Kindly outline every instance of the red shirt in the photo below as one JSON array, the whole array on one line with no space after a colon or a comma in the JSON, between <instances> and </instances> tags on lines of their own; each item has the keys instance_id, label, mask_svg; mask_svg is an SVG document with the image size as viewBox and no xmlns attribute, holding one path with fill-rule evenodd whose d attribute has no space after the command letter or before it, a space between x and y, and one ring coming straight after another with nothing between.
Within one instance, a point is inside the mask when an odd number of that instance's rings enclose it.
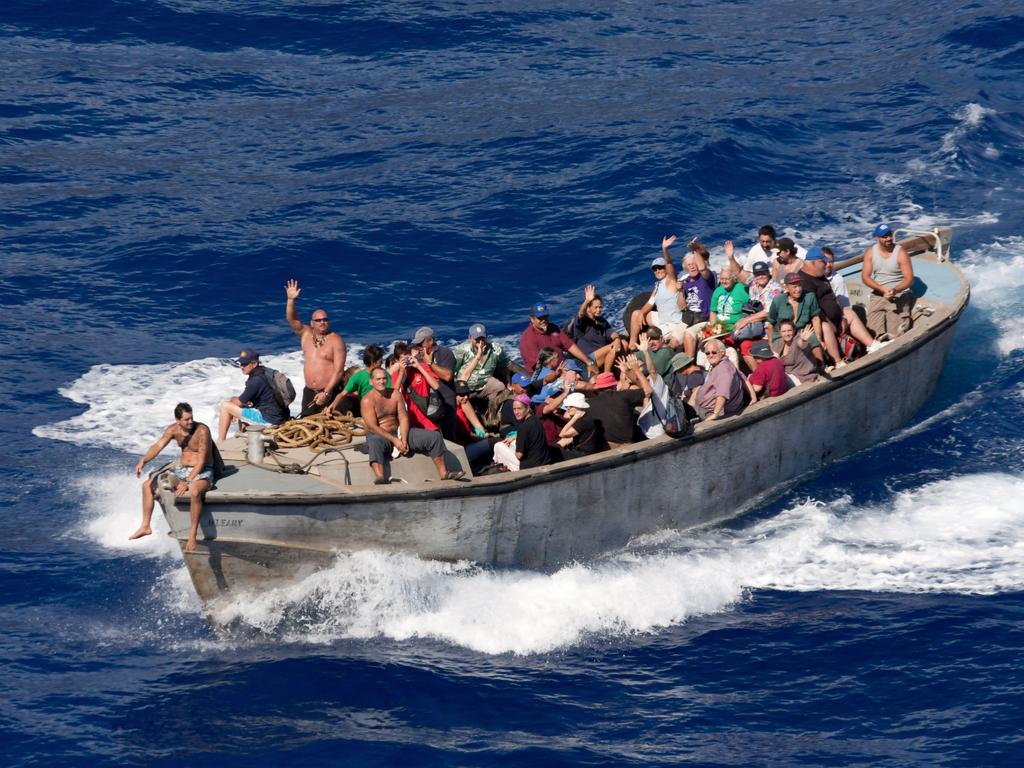
<instances>
[{"instance_id":1,"label":"red shirt","mask_svg":"<svg viewBox=\"0 0 1024 768\"><path fill-rule=\"evenodd\" d=\"M756 369L749 377L751 385L766 387L771 398L784 394L790 388L791 383L785 371L785 366L779 358L773 357L760 361Z\"/></svg>"},{"instance_id":2,"label":"red shirt","mask_svg":"<svg viewBox=\"0 0 1024 768\"><path fill-rule=\"evenodd\" d=\"M537 331L531 323L520 337L520 352L526 368L531 371L536 364L539 351L544 347L550 347L555 350L556 360L548 367L552 368L564 359L566 353L574 344L571 338L566 335L556 324L548 322L546 334Z\"/></svg>"}]
</instances>

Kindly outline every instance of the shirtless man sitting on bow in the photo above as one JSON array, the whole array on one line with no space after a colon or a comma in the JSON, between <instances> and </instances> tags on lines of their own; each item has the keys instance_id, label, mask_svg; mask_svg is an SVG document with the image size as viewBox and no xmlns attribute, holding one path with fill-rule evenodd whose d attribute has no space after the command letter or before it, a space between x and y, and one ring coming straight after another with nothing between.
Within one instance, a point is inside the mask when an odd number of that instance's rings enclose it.
<instances>
[{"instance_id":1,"label":"shirtless man sitting on bow","mask_svg":"<svg viewBox=\"0 0 1024 768\"><path fill-rule=\"evenodd\" d=\"M214 480L214 448L209 428L204 424L194 421L191 406L187 403L179 403L174 410L175 422L168 426L161 437L148 449L134 469L136 477L140 477L145 464L154 459L173 439L182 449L181 459L178 466L172 470L180 481L175 492L179 497L188 492L190 499L190 533L184 551L195 550L198 526L205 494ZM133 540L151 534L151 519L154 507L157 476L152 476L143 483L143 511L142 524L128 539Z\"/></svg>"},{"instance_id":2,"label":"shirtless man sitting on bow","mask_svg":"<svg viewBox=\"0 0 1024 768\"><path fill-rule=\"evenodd\" d=\"M347 347L342 337L330 329L328 313L322 309L315 309L311 316L311 326L306 326L298 318L295 303L301 292L297 281L291 278L285 286L287 299L286 310L286 319L293 332L300 337L304 358L304 376L305 384L301 401L301 417L318 413L334 400L342 389Z\"/></svg>"}]
</instances>

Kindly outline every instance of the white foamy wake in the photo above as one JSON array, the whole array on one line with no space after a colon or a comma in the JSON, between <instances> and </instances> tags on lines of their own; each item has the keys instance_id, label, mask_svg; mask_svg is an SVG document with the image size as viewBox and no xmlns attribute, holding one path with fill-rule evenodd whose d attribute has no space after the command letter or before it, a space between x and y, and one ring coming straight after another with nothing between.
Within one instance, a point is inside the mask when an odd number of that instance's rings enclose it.
<instances>
[{"instance_id":1,"label":"white foamy wake","mask_svg":"<svg viewBox=\"0 0 1024 768\"><path fill-rule=\"evenodd\" d=\"M1024 267L1024 237L1014 236L999 239L974 249L966 249L957 260L969 277L972 288L972 302L984 311L998 329L997 348L1004 355L1024 348L1024 289L1019 278Z\"/></svg>"},{"instance_id":2,"label":"white foamy wake","mask_svg":"<svg viewBox=\"0 0 1024 768\"><path fill-rule=\"evenodd\" d=\"M941 147L941 152L946 155L954 157L958 154L962 139L979 127L987 116L995 114L995 110L983 106L976 103L968 103L954 113L954 117L957 121L956 125L944 135Z\"/></svg>"},{"instance_id":3,"label":"white foamy wake","mask_svg":"<svg viewBox=\"0 0 1024 768\"><path fill-rule=\"evenodd\" d=\"M1024 588L1024 517L1017 502L1024 492L1024 479L999 473L946 479L897 496L879 507L854 508L846 498L828 504L810 501L741 530L716 529L687 534L667 533L644 542L644 554L629 551L595 564L566 567L553 574L488 570L373 552L341 556L332 567L290 587L236 597L215 612L220 621L238 621L289 640L325 643L344 638L433 638L487 653L539 654L592 639L652 632L698 616L725 611L756 588L789 591L846 590L985 594Z\"/></svg>"},{"instance_id":4,"label":"white foamy wake","mask_svg":"<svg viewBox=\"0 0 1024 768\"><path fill-rule=\"evenodd\" d=\"M74 480L74 497L84 500L84 507L79 522L71 533L83 535L103 548L116 553L134 552L144 556L162 557L178 554L180 550L176 541L167 535L169 530L158 504L152 518L152 534L136 541L129 541L127 537L138 528L141 520L141 481L130 473L98 472Z\"/></svg>"},{"instance_id":5,"label":"white foamy wake","mask_svg":"<svg viewBox=\"0 0 1024 768\"><path fill-rule=\"evenodd\" d=\"M99 365L92 368L81 377L59 391L64 397L87 406L87 410L78 416L52 424L38 426L32 431L35 436L90 446L104 445L134 453L143 453L173 419L173 410L177 403L184 401L192 405L197 420L207 424L216 432L220 402L241 392L244 386L244 375L226 359L206 358L186 362L146 365ZM300 389L303 380L301 351L286 354L265 356L264 363L285 372Z\"/></svg>"}]
</instances>

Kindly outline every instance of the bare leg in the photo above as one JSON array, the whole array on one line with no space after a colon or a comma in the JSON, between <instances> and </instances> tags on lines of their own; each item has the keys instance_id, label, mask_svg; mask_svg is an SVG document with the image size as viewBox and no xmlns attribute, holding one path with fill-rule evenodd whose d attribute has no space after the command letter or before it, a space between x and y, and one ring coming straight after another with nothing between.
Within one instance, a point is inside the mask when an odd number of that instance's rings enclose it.
<instances>
[{"instance_id":1,"label":"bare leg","mask_svg":"<svg viewBox=\"0 0 1024 768\"><path fill-rule=\"evenodd\" d=\"M447 473L443 454L442 456L434 457L432 460L437 470L439 478L444 479Z\"/></svg>"},{"instance_id":2,"label":"bare leg","mask_svg":"<svg viewBox=\"0 0 1024 768\"><path fill-rule=\"evenodd\" d=\"M812 353L819 365L819 367L824 367L825 363L824 359L824 355L821 346L816 346L812 348Z\"/></svg>"},{"instance_id":3,"label":"bare leg","mask_svg":"<svg viewBox=\"0 0 1024 768\"><path fill-rule=\"evenodd\" d=\"M696 359L697 346L698 342L695 333L686 332L684 335L684 350L689 357Z\"/></svg>"},{"instance_id":4,"label":"bare leg","mask_svg":"<svg viewBox=\"0 0 1024 768\"><path fill-rule=\"evenodd\" d=\"M190 503L190 532L188 540L185 546L185 551L190 552L196 548L198 527L203 507L204 496L210 485L209 481L203 480L199 480L191 483L189 487Z\"/></svg>"},{"instance_id":5,"label":"bare leg","mask_svg":"<svg viewBox=\"0 0 1024 768\"><path fill-rule=\"evenodd\" d=\"M221 403L217 443L223 442L226 439L228 431L232 423L236 419L240 419L242 412L242 408L229 401L225 401Z\"/></svg>"},{"instance_id":6,"label":"bare leg","mask_svg":"<svg viewBox=\"0 0 1024 768\"><path fill-rule=\"evenodd\" d=\"M757 361L752 355L746 354L742 356L742 360L747 370L751 373L755 372L757 365Z\"/></svg>"},{"instance_id":7,"label":"bare leg","mask_svg":"<svg viewBox=\"0 0 1024 768\"><path fill-rule=\"evenodd\" d=\"M841 362L843 358L839 350L835 330L831 322L823 319L822 326L822 331L824 338L822 340L830 356L837 364Z\"/></svg>"},{"instance_id":8,"label":"bare leg","mask_svg":"<svg viewBox=\"0 0 1024 768\"><path fill-rule=\"evenodd\" d=\"M628 345L630 349L636 348L639 334L645 322L645 317L641 310L635 310L632 314L630 324L630 336Z\"/></svg>"},{"instance_id":9,"label":"bare leg","mask_svg":"<svg viewBox=\"0 0 1024 768\"><path fill-rule=\"evenodd\" d=\"M153 510L154 511L156 478L148 479L142 485L142 496L143 500L142 509L142 521L140 526L128 539L133 540L152 534L151 521Z\"/></svg>"},{"instance_id":10,"label":"bare leg","mask_svg":"<svg viewBox=\"0 0 1024 768\"><path fill-rule=\"evenodd\" d=\"M385 474L385 468L383 464L378 462L370 462L370 466L376 477L376 482L383 485L386 481Z\"/></svg>"}]
</instances>

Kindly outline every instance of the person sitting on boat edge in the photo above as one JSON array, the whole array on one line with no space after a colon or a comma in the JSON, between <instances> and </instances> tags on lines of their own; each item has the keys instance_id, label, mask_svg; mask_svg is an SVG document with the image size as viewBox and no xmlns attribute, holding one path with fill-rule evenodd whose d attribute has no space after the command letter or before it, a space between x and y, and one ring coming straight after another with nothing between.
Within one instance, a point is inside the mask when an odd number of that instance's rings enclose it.
<instances>
[{"instance_id":1,"label":"person sitting on boat edge","mask_svg":"<svg viewBox=\"0 0 1024 768\"><path fill-rule=\"evenodd\" d=\"M554 354L554 365L559 364L570 355L580 361L591 374L597 372L595 363L559 326L550 321L550 313L546 302L540 301L531 306L529 324L520 336L519 347L523 363L527 369L533 369L537 361L538 353L542 348L550 348Z\"/></svg>"},{"instance_id":2,"label":"person sitting on boat edge","mask_svg":"<svg viewBox=\"0 0 1024 768\"><path fill-rule=\"evenodd\" d=\"M663 238L662 255L651 262L651 269L656 280L654 288L647 302L639 309L634 311L630 317L629 340L629 348L635 350L639 334L645 326L659 326L673 349L682 344L685 327L682 321L682 311L679 306L677 296L679 289L679 284L669 248L677 240L676 235Z\"/></svg>"},{"instance_id":3,"label":"person sitting on boat edge","mask_svg":"<svg viewBox=\"0 0 1024 768\"><path fill-rule=\"evenodd\" d=\"M456 417L457 408L455 388L455 372L456 364L454 354L446 347L438 344L432 328L424 326L417 329L412 340L413 353L422 355L425 365L439 381L439 392L446 406L441 426L444 437L449 440L455 440L457 430Z\"/></svg>"},{"instance_id":4,"label":"person sitting on boat edge","mask_svg":"<svg viewBox=\"0 0 1024 768\"><path fill-rule=\"evenodd\" d=\"M837 366L843 365L846 361L839 348L838 339L845 329L866 349L875 341L859 318L851 311L852 321L848 319L827 275L828 258L821 248L815 246L808 249L804 259L804 264L797 273L803 281L804 290L815 295L822 313L822 329L824 337L820 340Z\"/></svg>"},{"instance_id":5,"label":"person sitting on boat edge","mask_svg":"<svg viewBox=\"0 0 1024 768\"><path fill-rule=\"evenodd\" d=\"M467 340L455 346L452 350L455 360L455 373L456 379L466 381L471 393L471 397L486 399L492 408L506 392L506 386L497 376L504 375L509 371L517 371L522 368L514 363L499 343L489 341L486 327L480 323L474 323L469 329Z\"/></svg>"},{"instance_id":6,"label":"person sitting on boat edge","mask_svg":"<svg viewBox=\"0 0 1024 768\"><path fill-rule=\"evenodd\" d=\"M911 329L912 323L912 311L916 298L910 289L914 282L913 268L910 257L902 247L895 244L894 233L887 224L879 224L874 231L875 244L864 251L861 275L862 283L872 291L868 309L868 327L878 336L885 334L894 339Z\"/></svg>"},{"instance_id":7,"label":"person sitting on boat edge","mask_svg":"<svg viewBox=\"0 0 1024 768\"><path fill-rule=\"evenodd\" d=\"M841 352L843 334L847 334L864 344L866 353L877 352L885 346L887 342L874 339L859 315L852 307L845 281L844 276L835 270L835 255L833 249L824 245L821 249L823 256L824 271L823 276L829 283L843 314L842 324L839 330ZM864 339L871 339L865 344Z\"/></svg>"},{"instance_id":8,"label":"person sitting on boat edge","mask_svg":"<svg viewBox=\"0 0 1024 768\"><path fill-rule=\"evenodd\" d=\"M297 279L290 279L285 286L287 299L286 308L286 319L293 332L299 337L304 359L304 387L302 395L300 416L312 415L320 412L333 402L344 385L344 372L346 360L346 345L341 335L331 330L327 311L318 308L312 312L310 326L305 326L297 316L296 302L301 292Z\"/></svg>"},{"instance_id":9,"label":"person sitting on boat edge","mask_svg":"<svg viewBox=\"0 0 1024 768\"><path fill-rule=\"evenodd\" d=\"M221 403L218 427L218 443L223 442L233 421L238 420L243 423L266 426L275 426L284 422L288 415L259 361L259 354L251 348L244 348L234 362L247 377L246 385L241 394Z\"/></svg>"},{"instance_id":10,"label":"person sitting on boat edge","mask_svg":"<svg viewBox=\"0 0 1024 768\"><path fill-rule=\"evenodd\" d=\"M748 381L756 399L762 399L780 396L788 391L792 385L781 360L775 356L771 347L767 341L760 340L753 343L750 349L750 356L757 361L756 369L748 376Z\"/></svg>"},{"instance_id":11,"label":"person sitting on boat edge","mask_svg":"<svg viewBox=\"0 0 1024 768\"><path fill-rule=\"evenodd\" d=\"M134 471L139 478L146 463L152 461L173 439L181 449L181 458L173 471L179 482L174 494L181 496L188 492L190 499L190 530L184 551L193 551L197 544L197 535L205 494L212 486L217 477L223 473L223 464L211 437L211 433L207 425L194 421L193 411L189 403L181 402L174 409L175 421L166 428L160 438L150 446L137 464ZM152 534L151 523L158 477L154 475L144 481L142 489L142 521L140 526L128 539L133 540Z\"/></svg>"},{"instance_id":12,"label":"person sitting on boat edge","mask_svg":"<svg viewBox=\"0 0 1024 768\"><path fill-rule=\"evenodd\" d=\"M705 382L693 395L695 408L702 420L709 421L735 415L741 412L744 406L744 392L746 381L733 364L725 355L726 346L721 340L712 338L705 343L704 352L712 368Z\"/></svg>"},{"instance_id":13,"label":"person sitting on boat edge","mask_svg":"<svg viewBox=\"0 0 1024 768\"><path fill-rule=\"evenodd\" d=\"M580 349L594 360L598 370L611 371L615 360L625 349L626 340L611 328L611 324L603 315L603 297L596 293L595 285L587 285L584 290L584 298L573 322L570 334Z\"/></svg>"},{"instance_id":14,"label":"person sitting on boat edge","mask_svg":"<svg viewBox=\"0 0 1024 768\"><path fill-rule=\"evenodd\" d=\"M427 454L433 461L441 480L459 480L464 474L463 470L446 471L444 441L439 431L411 427L403 398L398 389L387 387L387 372L382 368L375 368L370 375L371 391L361 400L361 413L367 432L366 442L370 465L375 477L374 484L386 484L390 482L390 467L393 450L406 457L414 453Z\"/></svg>"}]
</instances>

